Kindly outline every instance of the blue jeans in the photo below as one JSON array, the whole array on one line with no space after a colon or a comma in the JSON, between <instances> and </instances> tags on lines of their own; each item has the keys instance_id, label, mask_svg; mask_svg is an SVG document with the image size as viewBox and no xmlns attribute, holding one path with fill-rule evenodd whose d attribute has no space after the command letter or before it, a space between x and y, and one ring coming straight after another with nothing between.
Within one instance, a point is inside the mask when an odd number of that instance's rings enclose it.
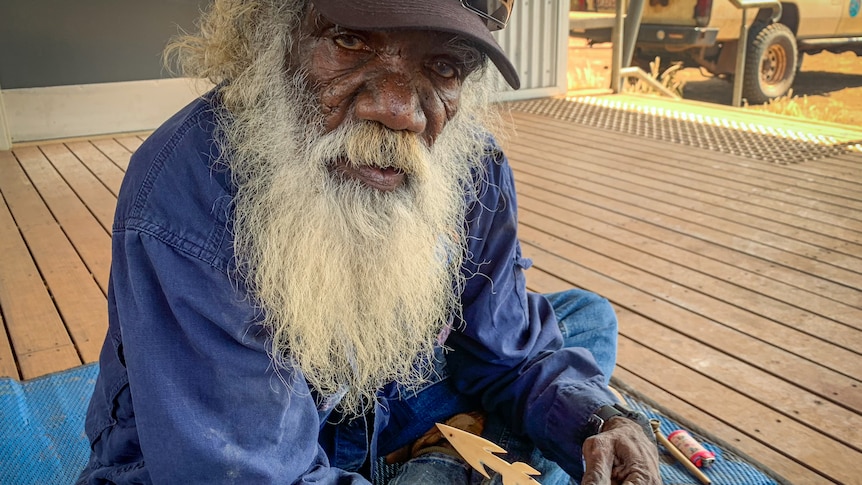
<instances>
[{"instance_id":1,"label":"blue jeans","mask_svg":"<svg viewBox=\"0 0 862 485\"><path fill-rule=\"evenodd\" d=\"M581 290L571 290L563 292L545 295L553 307L559 323L566 347L584 347L590 350L605 375L608 382L615 366L617 343L617 322L615 314L609 302L596 294ZM429 453L413 459L401 466L397 474L388 485L409 485L478 484L499 485L503 482L498 474L491 472L491 480L486 479L461 460L442 453ZM536 479L544 485L558 485L576 483L555 463L544 458L535 446L525 437L513 435L510 428L501 417L491 414L486 417L485 426L482 436L499 445L509 452L501 457L509 462L525 462L543 474ZM435 386L430 392L421 392L403 403L415 409L423 409L416 416L429 415L428 422L410 423L424 430L431 429L442 408L450 416L458 413L476 409L457 409L471 405L457 396L450 395L447 401L445 386Z\"/></svg>"}]
</instances>

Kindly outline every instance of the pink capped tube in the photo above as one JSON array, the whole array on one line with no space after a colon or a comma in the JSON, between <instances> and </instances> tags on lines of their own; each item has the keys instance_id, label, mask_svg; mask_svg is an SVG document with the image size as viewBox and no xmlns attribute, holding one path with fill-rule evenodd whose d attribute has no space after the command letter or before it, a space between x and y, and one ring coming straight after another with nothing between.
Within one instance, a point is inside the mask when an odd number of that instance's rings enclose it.
<instances>
[{"instance_id":1,"label":"pink capped tube","mask_svg":"<svg viewBox=\"0 0 862 485\"><path fill-rule=\"evenodd\" d=\"M711 466L715 460L715 454L707 450L699 443L685 430L677 430L670 433L667 437L670 442L685 455L696 466L700 468L707 468Z\"/></svg>"}]
</instances>

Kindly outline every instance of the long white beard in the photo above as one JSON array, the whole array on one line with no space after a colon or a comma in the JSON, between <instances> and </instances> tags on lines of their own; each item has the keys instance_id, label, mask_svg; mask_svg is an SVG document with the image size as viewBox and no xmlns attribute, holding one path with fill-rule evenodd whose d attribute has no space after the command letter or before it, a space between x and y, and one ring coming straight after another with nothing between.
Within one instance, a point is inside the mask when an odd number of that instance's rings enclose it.
<instances>
[{"instance_id":1,"label":"long white beard","mask_svg":"<svg viewBox=\"0 0 862 485\"><path fill-rule=\"evenodd\" d=\"M426 380L438 336L452 314L459 312L460 267L465 254L464 218L466 192L474 188L473 171L478 167L486 135L476 116L486 101L483 89L477 89L478 97L465 93L460 112L447 125L430 150L414 133L394 132L376 124L345 124L334 132L322 134L312 108L315 104L300 76L287 82L266 84L265 102L232 114L220 122L228 163L237 185L234 226L236 255L252 292L263 311L266 327L273 333L272 354L279 365L297 366L311 387L324 396L344 394L338 406L348 415L361 412L374 401L376 390L392 380L409 388ZM354 180L333 176L325 165L339 156L373 166L396 166L407 174L405 187L383 193Z\"/></svg>"}]
</instances>

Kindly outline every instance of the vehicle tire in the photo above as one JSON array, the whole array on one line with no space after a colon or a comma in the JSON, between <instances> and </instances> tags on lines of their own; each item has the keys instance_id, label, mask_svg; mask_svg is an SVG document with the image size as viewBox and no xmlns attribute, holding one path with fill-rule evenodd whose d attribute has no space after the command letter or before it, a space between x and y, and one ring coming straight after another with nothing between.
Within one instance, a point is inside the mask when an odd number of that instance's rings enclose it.
<instances>
[{"instance_id":1,"label":"vehicle tire","mask_svg":"<svg viewBox=\"0 0 862 485\"><path fill-rule=\"evenodd\" d=\"M762 104L772 99L786 94L792 85L797 71L797 59L798 55L795 36L788 27L779 23L766 24L758 22L752 25L749 35L746 57L743 87L743 97L751 104Z\"/></svg>"}]
</instances>

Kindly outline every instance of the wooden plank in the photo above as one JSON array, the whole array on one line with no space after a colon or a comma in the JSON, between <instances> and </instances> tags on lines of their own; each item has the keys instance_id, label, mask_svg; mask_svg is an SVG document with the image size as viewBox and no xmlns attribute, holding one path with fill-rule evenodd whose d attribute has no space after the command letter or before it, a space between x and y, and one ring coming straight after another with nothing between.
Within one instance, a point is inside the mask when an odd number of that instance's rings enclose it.
<instances>
[{"instance_id":1,"label":"wooden plank","mask_svg":"<svg viewBox=\"0 0 862 485\"><path fill-rule=\"evenodd\" d=\"M140 136L131 136L115 137L115 140L120 144L126 148L129 152L133 153L139 148L143 141L147 137L138 135Z\"/></svg>"},{"instance_id":2,"label":"wooden plank","mask_svg":"<svg viewBox=\"0 0 862 485\"><path fill-rule=\"evenodd\" d=\"M116 196L109 191L101 181L82 164L80 160L63 145L59 144L40 145L41 150L70 187L87 206L105 230L110 234L112 230L114 212L116 204Z\"/></svg>"},{"instance_id":3,"label":"wooden plank","mask_svg":"<svg viewBox=\"0 0 862 485\"><path fill-rule=\"evenodd\" d=\"M840 331L851 339L851 348L862 349L862 335L858 331L859 321L837 322L812 314L808 311L743 288L710 274L703 274L702 269L718 269L718 264L703 263L707 268L686 268L691 261L678 264L672 259L656 257L638 246L640 238L633 236L625 244L617 243L612 234L600 232L608 226L597 226L596 235L571 226L563 226L555 231L555 222L531 211L525 211L523 220L529 225L571 241L577 241L579 245L601 252L610 258L626 262L648 273L670 279L691 291L732 304L737 309L722 307L728 317L733 314L749 312L776 322L793 322L792 326L829 341L829 333L817 328L822 325L833 331ZM714 306L704 301L704 306L699 308L706 315L713 315ZM853 307L847 311L858 312ZM692 260L698 261L693 255Z\"/></svg>"},{"instance_id":4,"label":"wooden plank","mask_svg":"<svg viewBox=\"0 0 862 485\"><path fill-rule=\"evenodd\" d=\"M7 329L20 369L20 378L26 379L79 366L81 361L31 256L7 204L12 199L18 199L22 191L32 190L27 180L22 180L20 170L11 152L0 152L0 195L2 199L0 206L0 300ZM21 213L20 218L26 218L45 209L37 207L28 207L27 201L20 201L17 212Z\"/></svg>"},{"instance_id":5,"label":"wooden plank","mask_svg":"<svg viewBox=\"0 0 862 485\"><path fill-rule=\"evenodd\" d=\"M148 136L152 131L145 131L143 132L128 132L121 134L116 133L97 135L89 135L83 136L58 138L47 140L39 140L19 142L15 142L14 147L17 148L22 148L43 145L47 143L56 144L64 144L69 142L90 141L97 141L105 139L130 138L136 138L139 136Z\"/></svg>"},{"instance_id":6,"label":"wooden plank","mask_svg":"<svg viewBox=\"0 0 862 485\"><path fill-rule=\"evenodd\" d=\"M734 389L738 393L769 407L783 414L785 418L807 423L829 438L856 449L862 449L862 415L832 403L825 402L818 396L792 382L792 376L774 376L739 360L732 353L732 348L720 351L677 333L660 324L621 308L617 312L622 322L620 333L633 341L641 343L685 367Z\"/></svg>"},{"instance_id":7,"label":"wooden plank","mask_svg":"<svg viewBox=\"0 0 862 485\"><path fill-rule=\"evenodd\" d=\"M755 367L778 376L790 376L794 383L809 390L824 399L846 407L856 412L862 412L862 396L859 391L859 381L777 347L773 344L774 340L784 340L782 335L766 335L766 339L754 338L732 327L733 321L720 323L685 308L686 302L682 298L682 305L677 305L674 293L681 293L672 282L663 282L656 277L630 266L611 260L596 252L580 250L570 243L522 225L521 237L526 255L534 260L535 267L552 273L562 279L602 295L619 305L665 325L686 336L718 350L725 348L732 349L737 358ZM566 254L565 258L557 254Z\"/></svg>"},{"instance_id":8,"label":"wooden plank","mask_svg":"<svg viewBox=\"0 0 862 485\"><path fill-rule=\"evenodd\" d=\"M661 241L687 253L691 252L730 265L741 270L740 275L756 274L812 294L818 299L824 299L857 308L852 302L862 302L862 290L824 280L820 275L801 271L789 265L779 264L765 257L759 257L743 251L742 247L749 249L749 245L743 242L734 245L732 241L741 238L716 231L696 223L672 217L664 217L655 213L651 207L624 203L589 190L573 190L572 186L537 176L531 171L522 170L514 165L519 193L568 209L573 212L571 220L594 219L607 222L645 237Z\"/></svg>"},{"instance_id":9,"label":"wooden plank","mask_svg":"<svg viewBox=\"0 0 862 485\"><path fill-rule=\"evenodd\" d=\"M716 158L716 152L687 148L680 152L671 144L653 140L649 144L641 143L641 138L631 135L622 135L630 146L637 146L636 157L627 157L634 163L657 172L673 175L682 174L696 178L707 178L711 184L717 183L730 188L748 188L745 192L756 194L767 191L773 198L792 200L795 204L805 200L815 207L862 208L862 203L856 191L859 184L851 177L846 177L841 181L849 191L842 189L838 191L842 196L832 192L834 187L824 184L828 179L807 177L801 178L788 170L778 173L764 169L772 166L750 160L746 163L736 159ZM583 145L579 138L587 136L592 143L586 144L587 149L601 149L603 143L621 142L619 134L598 131L575 124L554 124L550 126L543 120L531 119L518 123L518 136L529 134L565 141L569 145ZM610 156L627 155L615 146ZM818 161L805 162L813 165Z\"/></svg>"},{"instance_id":10,"label":"wooden plank","mask_svg":"<svg viewBox=\"0 0 862 485\"><path fill-rule=\"evenodd\" d=\"M692 193L678 195L647 185L635 186L630 179L636 176L623 176L610 181L604 173L587 173L579 167L562 168L544 163L537 163L533 166L554 172L594 181L600 181L606 186L611 186L650 201L662 202L675 206L677 212L684 211L695 217L710 216L716 219L719 228L745 235L749 239L762 242L798 254L811 257L823 262L858 273L862 271L862 260L855 256L862 253L862 245L851 241L857 237L851 228L853 224L848 221L847 228L833 226L832 234L820 233L801 227L779 222L767 214L742 213L729 206L733 204L721 200L705 201L692 200L694 189L680 191ZM515 150L511 156L525 159L529 156Z\"/></svg>"},{"instance_id":11,"label":"wooden plank","mask_svg":"<svg viewBox=\"0 0 862 485\"><path fill-rule=\"evenodd\" d=\"M862 216L855 215L853 210L862 209L862 204L859 200L836 196L831 202L824 201L824 195L800 190L796 187L773 183L768 174L760 173L758 177L746 178L724 167L701 163L693 163L689 160L672 160L662 154L643 156L639 150L636 156L615 155L601 159L601 166L616 167L625 162L626 173L639 175L643 180L655 179L671 186L694 187L709 194L731 200L744 200L745 204L757 208L765 213L777 214L776 220L795 220L788 216L803 214L813 229L824 226L828 232L831 225L843 226L848 219L858 222L857 233L862 225ZM551 141L544 127L537 123L519 128L519 144L535 143L537 139L544 139L544 145L571 151L572 142L563 137L570 134L556 132Z\"/></svg>"},{"instance_id":12,"label":"wooden plank","mask_svg":"<svg viewBox=\"0 0 862 485\"><path fill-rule=\"evenodd\" d=\"M677 226L677 230L671 230L635 218L641 208L633 208L632 212L618 212L605 205L595 205L588 197L574 196L561 185L541 179L525 172L515 172L518 179L519 205L554 218L618 240L660 257L677 261L692 269L720 277L724 280L835 320L843 321L851 315L857 315L856 320L862 319L862 309L844 302L850 300L862 301L862 290L833 285L840 294L817 290L827 283L815 275L799 272L794 269L775 265L768 262L689 235L686 225Z\"/></svg>"},{"instance_id":13,"label":"wooden plank","mask_svg":"<svg viewBox=\"0 0 862 485\"><path fill-rule=\"evenodd\" d=\"M106 296L111 259L111 238L109 233L103 228L85 205L71 189L39 150L35 147L14 149L14 153L30 179L74 246L105 295Z\"/></svg>"},{"instance_id":14,"label":"wooden plank","mask_svg":"<svg viewBox=\"0 0 862 485\"><path fill-rule=\"evenodd\" d=\"M784 414L786 418L809 423L829 437L846 445L858 449L862 448L862 416L832 403L824 403L819 397L792 383L753 367L737 359L734 355L719 351L678 333L654 321L632 312L618 305L616 309L620 324L619 333L675 361L675 365L680 365L718 381L740 393ZM551 282L547 272L538 270L544 274L535 281L529 271L530 284L535 291L544 292L558 291L564 282L550 275L555 281Z\"/></svg>"},{"instance_id":15,"label":"wooden plank","mask_svg":"<svg viewBox=\"0 0 862 485\"><path fill-rule=\"evenodd\" d=\"M830 411L839 412L845 418L857 423L862 419L859 415L833 405L827 410L821 409L823 404L818 398L791 384L737 361L733 356L722 353L670 331L654 322L618 306L621 340L618 365L613 375L652 400L656 400L675 417L682 415L684 423L697 423L697 431L717 437L725 445L729 444L781 475L794 477L793 483L824 483L825 477L799 464L796 454L813 440L822 440L842 452L859 453L845 442L858 443L860 431L848 429L854 425L844 426L840 420L825 430L835 435L811 433L809 425L816 430L825 429L819 426L833 419ZM542 292L559 291L571 286L555 276L535 267L527 272L528 282L532 290ZM699 389L705 386L720 387L722 399L685 399L678 396L692 380L701 381L688 393L702 393ZM665 378L656 382L640 377L645 369L660 369ZM721 408L730 403L735 406L745 402L750 411L741 415ZM752 428L751 415L757 416L761 409L768 409L772 414ZM804 437L796 434L796 430L808 431ZM783 425L785 421L791 423L789 433ZM841 464L834 461L825 468Z\"/></svg>"},{"instance_id":16,"label":"wooden plank","mask_svg":"<svg viewBox=\"0 0 862 485\"><path fill-rule=\"evenodd\" d=\"M9 339L8 329L0 311L0 337L0 377L9 377L19 379L20 375L15 359ZM0 194L0 201L4 206L2 210L6 211L5 202L2 198L2 194ZM0 309L2 309L2 301L0 301ZM2 280L2 275L0 275L0 280Z\"/></svg>"},{"instance_id":17,"label":"wooden plank","mask_svg":"<svg viewBox=\"0 0 862 485\"><path fill-rule=\"evenodd\" d=\"M804 272L791 265L768 259L769 251L758 252L759 256L750 253L753 243L741 237L720 232L703 225L657 214L651 208L622 202L591 190L582 185L576 190L570 185L557 182L559 178L551 179L536 176L533 170L521 170L518 165L513 165L519 193L568 209L573 212L571 219L585 225L590 219L603 221L645 237L661 241L686 253L695 253L707 258L725 263L741 270L733 280L745 279L754 274L787 284L792 292L798 289L814 295L818 301L824 299L842 304L823 314L831 315L839 307L861 308L858 302L862 302L862 289L835 283L817 274ZM826 303L816 307L823 313L823 306L830 306ZM798 303L809 309L807 300ZM519 197L519 204L523 205L524 200Z\"/></svg>"},{"instance_id":18,"label":"wooden plank","mask_svg":"<svg viewBox=\"0 0 862 485\"><path fill-rule=\"evenodd\" d=\"M614 371L614 377L623 383L624 390L630 390L639 396L644 396L647 402L670 415L674 419L701 434L717 438L718 443L734 451L756 465L761 465L766 468L767 474L776 474L788 483L799 485L819 485L827 481L824 477L758 440L753 439L749 435L714 417L678 397L661 386L665 383L654 384L645 380L623 368L619 367ZM785 477L793 477L792 482Z\"/></svg>"},{"instance_id":19,"label":"wooden plank","mask_svg":"<svg viewBox=\"0 0 862 485\"><path fill-rule=\"evenodd\" d=\"M615 266L627 265L638 269L638 273L626 274L624 269L617 269L625 275L619 277L629 285L636 287L639 283L632 278L639 275L644 285L649 285L649 293L691 311L756 338L768 341L787 351L817 362L831 369L857 379L862 378L862 367L858 351L862 345L862 332L835 325L830 326L838 335L846 337L848 341L837 340L840 345L827 338L812 336L796 329L812 322L832 323L803 313L792 320L774 320L764 316L770 306L778 306L776 302L740 291L720 291L722 280L705 278L693 271L688 271L680 266L643 255L631 254L631 250L621 249L608 239L593 241L593 237L581 232L562 229L554 234L564 239L579 241L589 252L602 253L602 262L614 260L623 262ZM546 221L535 224L532 217L522 223L547 232L554 224ZM569 239L575 234L581 239ZM820 332L815 327L812 332Z\"/></svg>"},{"instance_id":20,"label":"wooden plank","mask_svg":"<svg viewBox=\"0 0 862 485\"><path fill-rule=\"evenodd\" d=\"M92 144L88 142L74 142L66 144L67 148L78 157L81 161L111 192L116 197L118 194L124 176L124 172Z\"/></svg>"},{"instance_id":21,"label":"wooden plank","mask_svg":"<svg viewBox=\"0 0 862 485\"><path fill-rule=\"evenodd\" d=\"M818 484L824 481L823 477L777 451L767 443L760 442L729 424L706 413L694 404L684 401L672 393L674 389L671 383L663 382L656 385L641 378L618 365L614 371L613 382L627 391L634 392L637 397L687 428L707 436L726 449L730 449L744 457L751 463L766 468L768 473L786 477L794 477L794 484ZM533 292L548 293L570 289L573 285L541 269L535 267L526 272L528 286ZM630 320L632 313L618 307L617 310L621 328L630 328L638 323ZM680 368L681 364L667 359L666 362L673 369ZM626 354L619 358L627 362L632 361ZM652 342L652 337L642 342L648 343ZM629 366L638 366L635 362Z\"/></svg>"},{"instance_id":22,"label":"wooden plank","mask_svg":"<svg viewBox=\"0 0 862 485\"><path fill-rule=\"evenodd\" d=\"M11 159L0 173L5 180L0 186L3 190L10 210L18 225L42 277L47 285L66 328L84 362L92 362L98 359L107 326L107 307L105 297L72 245L34 188L29 182L22 168Z\"/></svg>"},{"instance_id":23,"label":"wooden plank","mask_svg":"<svg viewBox=\"0 0 862 485\"><path fill-rule=\"evenodd\" d=\"M690 403L697 403L703 412L732 425L752 438L773 447L779 452L802 463L835 483L858 483L858 474L854 467L847 464L862 461L862 453L827 437L817 430L791 419L760 403L735 392L733 388L695 372L671 365L670 359L627 337L621 336L619 340L619 353L626 358L620 360L619 366L651 383L667 383L665 387L673 386L675 395Z\"/></svg>"},{"instance_id":24,"label":"wooden plank","mask_svg":"<svg viewBox=\"0 0 862 485\"><path fill-rule=\"evenodd\" d=\"M591 171L578 166L576 162L569 161L568 167L560 167L562 160L559 155L544 155L549 161L537 162L532 160L536 155L535 150L523 150L517 147L509 152L511 158L545 171L599 184L609 189L624 192L628 198L639 198L644 205L663 205L670 208L673 214L684 212L694 218L709 218L716 222L716 227L733 233L746 234L748 238L781 249L858 273L862 270L862 260L855 256L862 253L862 245L848 240L856 238L851 229L838 228L834 232L846 233L828 235L771 220L769 216L738 212L736 208L728 207L736 204L724 200L698 201L690 193L682 195L660 189L650 185L644 185L636 177L623 175L610 177L606 171L618 169L613 167ZM848 228L854 225L848 222Z\"/></svg>"},{"instance_id":25,"label":"wooden plank","mask_svg":"<svg viewBox=\"0 0 862 485\"><path fill-rule=\"evenodd\" d=\"M642 193L698 212L709 213L746 224L753 228L802 242L810 241L809 246L823 248L848 254L862 254L862 221L854 221L843 216L841 225L822 223L814 218L793 213L777 211L766 207L751 205L747 199L730 198L710 193L709 185L674 184L650 176L651 171L638 170L636 160L626 160L622 156L598 158L581 151L574 153L571 146L561 141L558 145L538 135L523 135L518 145L513 145L513 154L525 155L530 152L531 157L523 157L531 164L573 175L590 176L601 176L635 193ZM536 157L535 145L542 140L542 159ZM857 261L851 269L862 272L862 261Z\"/></svg>"},{"instance_id":26,"label":"wooden plank","mask_svg":"<svg viewBox=\"0 0 862 485\"><path fill-rule=\"evenodd\" d=\"M539 174L544 178L555 180L564 180L575 191L588 190L593 193L609 197L626 204L649 208L659 219L668 216L701 226L695 230L700 234L720 232L733 237L724 240L732 242L732 247L746 253L791 266L814 274L851 288L858 287L859 272L831 263L848 259L847 255L835 254L823 248L758 229L758 220L752 220L750 225L738 224L734 213L717 205L700 212L690 210L682 197L668 203L669 194L662 194L660 198L651 190L626 183L609 184L607 178L601 174L579 173L571 174L561 173L559 167L550 169L525 161L537 156L536 151L528 152L514 148L508 152L514 169ZM715 212L721 212L723 217L716 217Z\"/></svg>"},{"instance_id":27,"label":"wooden plank","mask_svg":"<svg viewBox=\"0 0 862 485\"><path fill-rule=\"evenodd\" d=\"M858 180L846 173L825 175L797 172L800 166L817 166L816 161L793 165L778 165L726 154L695 146L688 146L615 131L596 128L574 122L562 121L539 115L513 112L513 117L517 123L519 139L521 131L530 132L536 129L543 130L551 140L561 138L578 147L578 153L592 154L598 151L606 157L619 156L632 158L631 150L635 147L641 158L652 158L670 166L691 167L693 159L698 162L699 170L722 172L725 177L736 177L754 184L763 184L770 189L791 188L819 199L839 204L853 204L854 208L860 205Z\"/></svg>"},{"instance_id":28,"label":"wooden plank","mask_svg":"<svg viewBox=\"0 0 862 485\"><path fill-rule=\"evenodd\" d=\"M854 167L858 167L858 163L862 163L862 143L858 143L854 148L849 148L844 152L838 155L831 157L833 159L837 159L849 164Z\"/></svg>"},{"instance_id":29,"label":"wooden plank","mask_svg":"<svg viewBox=\"0 0 862 485\"><path fill-rule=\"evenodd\" d=\"M592 220L572 211L574 205L579 208L578 202L561 197L555 200L550 193L525 184L520 187L519 206L522 210L522 223L541 229L552 230L556 224L562 229L555 234L585 246L600 247L612 258L637 263L639 268L659 275L672 274L675 282L698 291L708 291L710 296L733 304L750 312L783 324L828 342L833 342L856 353L862 352L862 310L799 289L781 282L743 271L720 260L713 259L666 244L663 240L644 237L621 227L606 223L599 213ZM550 219L540 220L538 224L531 224L532 214L541 214ZM554 200L556 205L544 202L538 198ZM625 245L615 243L624 240ZM728 258L737 257L728 253ZM567 221L578 221L571 225Z\"/></svg>"},{"instance_id":30,"label":"wooden plank","mask_svg":"<svg viewBox=\"0 0 862 485\"><path fill-rule=\"evenodd\" d=\"M124 172L126 171L131 155L130 151L114 139L99 139L92 141L93 145L113 162L118 167Z\"/></svg>"},{"instance_id":31,"label":"wooden plank","mask_svg":"<svg viewBox=\"0 0 862 485\"><path fill-rule=\"evenodd\" d=\"M845 460L806 454L804 448L821 439L837 455L858 456L860 449L860 433L846 428L860 426L859 327L862 297L855 268L861 254L854 245L859 233L859 218L852 209L860 200L857 190L834 196L827 192L855 186L857 177L829 180L848 166L817 161L815 169L788 175L749 169L752 181L685 167L684 158L700 157L698 151L675 154L678 173L661 167L659 175L648 173L650 153L634 154L632 161L615 152L634 145L618 132L601 139L570 129L566 134L569 140L581 138L580 144L563 142L557 135L540 135L546 128L537 124L529 140L523 140L523 127L507 146L518 185L521 232L525 253L537 263L527 276L531 289L552 291L575 285L589 288L621 304L621 362L629 358L631 375L675 400L674 408L686 407L741 436L743 443L796 483L848 482L853 475L837 476L831 468L844 466ZM773 225L776 213L784 214L786 230L813 236L839 254L831 262L850 262L841 266L821 262L818 251L791 252L768 245L774 242L763 237L760 220ZM842 370L842 374L773 347L789 336L782 328L787 321L810 333L793 336L800 354L810 351L805 340L817 342L816 357ZM790 423L753 429L733 407L749 399ZM730 330L740 316L756 327L761 317L772 324L777 335L759 334L755 340ZM715 197L696 214L690 212L691 201L676 196L677 188L702 190ZM689 391L685 388L695 376L721 386L720 399L715 401L699 380ZM820 425L831 419L830 409L856 425ZM745 226L734 226L733 214L751 212ZM627 345L638 341L651 349L644 353L632 352ZM567 171L566 155L580 160L575 170ZM830 346L840 347L846 362L833 358ZM656 353L672 356L654 369ZM718 310L731 301L734 311L725 316ZM691 307L687 300L693 295L703 306ZM737 201L745 199L753 206L742 210ZM802 181L802 194L792 186L794 179ZM704 209L725 210L718 218ZM828 202L822 203L816 191L821 190ZM782 181L771 188L773 174ZM540 161L560 155L552 164ZM646 366L647 376L634 375ZM726 200L738 205L726 209Z\"/></svg>"},{"instance_id":32,"label":"wooden plank","mask_svg":"<svg viewBox=\"0 0 862 485\"><path fill-rule=\"evenodd\" d=\"M858 178L854 176L854 170L848 166L843 167L839 170L829 171L828 163L837 159L829 157L780 167L798 179L796 185L803 188L810 187L813 192L819 187L822 191L820 195L813 195L814 198L822 198L826 200L830 200L841 198L845 199L844 203L858 205L860 200L858 193L854 192L854 188L858 188L859 182Z\"/></svg>"},{"instance_id":33,"label":"wooden plank","mask_svg":"<svg viewBox=\"0 0 862 485\"><path fill-rule=\"evenodd\" d=\"M784 350L856 379L862 378L862 358L859 354L834 345L828 341L814 338L781 323L764 318L746 309L759 307L756 298L747 305L731 305L720 299L686 286L690 282L684 281L686 270L670 265L664 265L667 269L660 269L652 274L648 273L652 262L651 258L637 258L615 252L614 243L608 240L596 242L588 241L591 236L583 232L565 228L555 231L553 238L538 232L549 230L541 224L533 224L540 216L525 220L526 211L522 216L522 230L526 241L542 244L547 249L572 261L590 261L584 265L609 275L613 275L617 280L634 288L643 287L647 293L696 314L760 340L766 341ZM561 241L576 241L587 246L583 249ZM857 342L862 333L856 333Z\"/></svg>"},{"instance_id":34,"label":"wooden plank","mask_svg":"<svg viewBox=\"0 0 862 485\"><path fill-rule=\"evenodd\" d=\"M84 363L94 362L98 360L107 329L108 322L106 298L68 240L56 224L45 223L33 226L22 231L43 277L49 288L68 332Z\"/></svg>"},{"instance_id":35,"label":"wooden plank","mask_svg":"<svg viewBox=\"0 0 862 485\"><path fill-rule=\"evenodd\" d=\"M840 252L823 246L846 247L847 243L836 243L834 238L821 236L823 247L805 242L819 237L814 233L797 231L797 239L762 230L761 226L770 225L769 221L761 218L749 218L745 226L736 222L745 217L718 204L696 210L686 200L667 193L657 193L647 188L634 186L624 182L609 180L605 175L586 173L574 168L561 168L560 163L527 163L523 161L536 156L535 152L515 148L510 151L510 159L524 171L530 172L548 180L565 180L572 190L588 190L593 193L611 197L621 202L651 208L656 212L685 219L693 223L707 224L711 227L735 235L744 235L746 244L761 243L800 256L792 266L808 269L817 266L816 273L830 276L840 275L836 281L851 287L857 287L858 274L854 269L862 264L862 260L852 253Z\"/></svg>"}]
</instances>

